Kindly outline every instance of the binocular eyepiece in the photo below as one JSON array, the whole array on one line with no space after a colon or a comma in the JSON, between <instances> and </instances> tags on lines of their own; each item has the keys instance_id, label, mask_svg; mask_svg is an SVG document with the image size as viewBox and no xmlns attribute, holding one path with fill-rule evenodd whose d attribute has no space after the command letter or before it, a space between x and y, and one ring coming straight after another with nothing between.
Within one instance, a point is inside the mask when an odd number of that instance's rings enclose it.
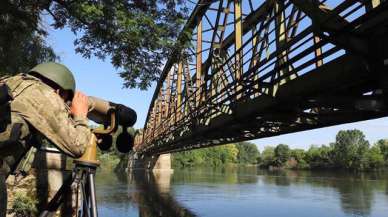
<instances>
[{"instance_id":1,"label":"binocular eyepiece","mask_svg":"<svg viewBox=\"0 0 388 217\"><path fill-rule=\"evenodd\" d=\"M123 153L127 153L132 150L134 144L135 130L131 127L136 123L137 117L136 112L132 109L124 105L115 103L100 99L96 97L89 96L88 100L89 102L89 109L88 118L99 124L103 125L104 127L109 126L114 128L108 133L102 133L96 134L100 141L98 145L101 150L109 150L114 142L115 142L117 150ZM114 120L112 120L112 113L114 116Z\"/></svg>"},{"instance_id":2,"label":"binocular eyepiece","mask_svg":"<svg viewBox=\"0 0 388 217\"><path fill-rule=\"evenodd\" d=\"M120 129L114 134L99 134L98 136L99 140L98 147L103 151L109 151L113 144L115 144L118 151L122 153L127 153L131 151L134 145L135 131L133 128L127 127L129 128L120 127Z\"/></svg>"}]
</instances>

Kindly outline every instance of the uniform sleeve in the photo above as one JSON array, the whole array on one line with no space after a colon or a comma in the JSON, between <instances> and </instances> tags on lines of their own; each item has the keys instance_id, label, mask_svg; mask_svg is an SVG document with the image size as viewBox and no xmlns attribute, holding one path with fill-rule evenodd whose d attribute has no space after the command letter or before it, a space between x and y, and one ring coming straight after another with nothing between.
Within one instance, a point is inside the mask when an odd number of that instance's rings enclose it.
<instances>
[{"instance_id":1,"label":"uniform sleeve","mask_svg":"<svg viewBox=\"0 0 388 217\"><path fill-rule=\"evenodd\" d=\"M87 119L79 117L72 118L69 110L61 98L49 87L43 84L37 83L29 86L19 93L11 103L11 110L18 113L36 129L51 141L61 150L70 156L76 158L80 157L84 152L87 145L88 145L92 135L91 131L87 125Z\"/></svg>"}]
</instances>

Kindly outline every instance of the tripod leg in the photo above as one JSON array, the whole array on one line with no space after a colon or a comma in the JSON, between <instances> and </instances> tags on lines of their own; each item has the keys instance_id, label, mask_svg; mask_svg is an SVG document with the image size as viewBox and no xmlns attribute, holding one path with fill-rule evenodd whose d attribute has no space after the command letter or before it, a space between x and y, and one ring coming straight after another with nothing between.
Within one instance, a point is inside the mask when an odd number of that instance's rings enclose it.
<instances>
[{"instance_id":1,"label":"tripod leg","mask_svg":"<svg viewBox=\"0 0 388 217\"><path fill-rule=\"evenodd\" d=\"M87 182L86 178L85 180L83 180L81 184L82 199L82 210L79 216L80 217L91 217L90 212L90 208L89 204L90 204L88 195L89 195L86 188Z\"/></svg>"},{"instance_id":2,"label":"tripod leg","mask_svg":"<svg viewBox=\"0 0 388 217\"><path fill-rule=\"evenodd\" d=\"M88 175L88 184L89 190L88 188L90 195L90 201L91 215L92 213L91 217L98 217L97 206L96 199L95 184L94 175L96 175L92 172L91 171Z\"/></svg>"}]
</instances>

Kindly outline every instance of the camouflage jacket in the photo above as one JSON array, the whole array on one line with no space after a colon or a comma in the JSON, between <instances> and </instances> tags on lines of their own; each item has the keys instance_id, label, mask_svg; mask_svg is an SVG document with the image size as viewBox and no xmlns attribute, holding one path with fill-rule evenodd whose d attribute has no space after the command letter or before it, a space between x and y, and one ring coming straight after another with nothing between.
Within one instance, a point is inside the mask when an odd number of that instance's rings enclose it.
<instances>
[{"instance_id":1,"label":"camouflage jacket","mask_svg":"<svg viewBox=\"0 0 388 217\"><path fill-rule=\"evenodd\" d=\"M19 74L4 80L9 89L10 94L13 99L10 103L10 109L12 114L16 114L26 121L31 126L42 134L61 150L70 156L76 158L82 155L91 137L92 133L87 125L87 118L71 117L69 108L60 97L51 87L45 84L38 79L32 76L24 74Z\"/></svg>"}]
</instances>

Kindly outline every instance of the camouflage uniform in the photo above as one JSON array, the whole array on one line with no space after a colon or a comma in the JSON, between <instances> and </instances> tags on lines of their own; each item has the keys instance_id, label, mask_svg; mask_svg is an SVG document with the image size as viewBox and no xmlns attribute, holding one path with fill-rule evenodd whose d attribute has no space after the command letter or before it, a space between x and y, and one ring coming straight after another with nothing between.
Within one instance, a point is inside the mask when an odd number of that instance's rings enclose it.
<instances>
[{"instance_id":1,"label":"camouflage uniform","mask_svg":"<svg viewBox=\"0 0 388 217\"><path fill-rule=\"evenodd\" d=\"M4 80L9 89L12 100L9 105L10 114L12 121L6 121L4 125L7 129L0 131L0 159L4 158L8 165L8 172L14 169L15 165L31 146L31 135L34 131L38 131L48 139L61 150L71 157L79 157L83 154L85 147L89 141L92 134L87 124L87 119L78 117L71 118L69 108L58 94L56 94L52 88L31 75L24 74L20 74ZM11 146L6 144L12 136L12 131L11 127L16 123L20 123L18 139L18 145ZM14 158L8 161L7 158ZM2 148L1 146L8 146Z\"/></svg>"},{"instance_id":2,"label":"camouflage uniform","mask_svg":"<svg viewBox=\"0 0 388 217\"><path fill-rule=\"evenodd\" d=\"M72 157L80 157L83 153L90 139L92 134L87 125L87 119L78 117L71 118L70 114L70 110L63 100L52 88L33 76L25 74L21 74L1 80L8 86L10 95L12 99L9 103L0 106L0 175L7 176L9 173L14 171L18 163L34 143L34 134L39 133L48 139L61 150L68 155ZM5 198L1 195L1 201ZM1 186L0 187L0 194L1 194Z\"/></svg>"}]
</instances>

